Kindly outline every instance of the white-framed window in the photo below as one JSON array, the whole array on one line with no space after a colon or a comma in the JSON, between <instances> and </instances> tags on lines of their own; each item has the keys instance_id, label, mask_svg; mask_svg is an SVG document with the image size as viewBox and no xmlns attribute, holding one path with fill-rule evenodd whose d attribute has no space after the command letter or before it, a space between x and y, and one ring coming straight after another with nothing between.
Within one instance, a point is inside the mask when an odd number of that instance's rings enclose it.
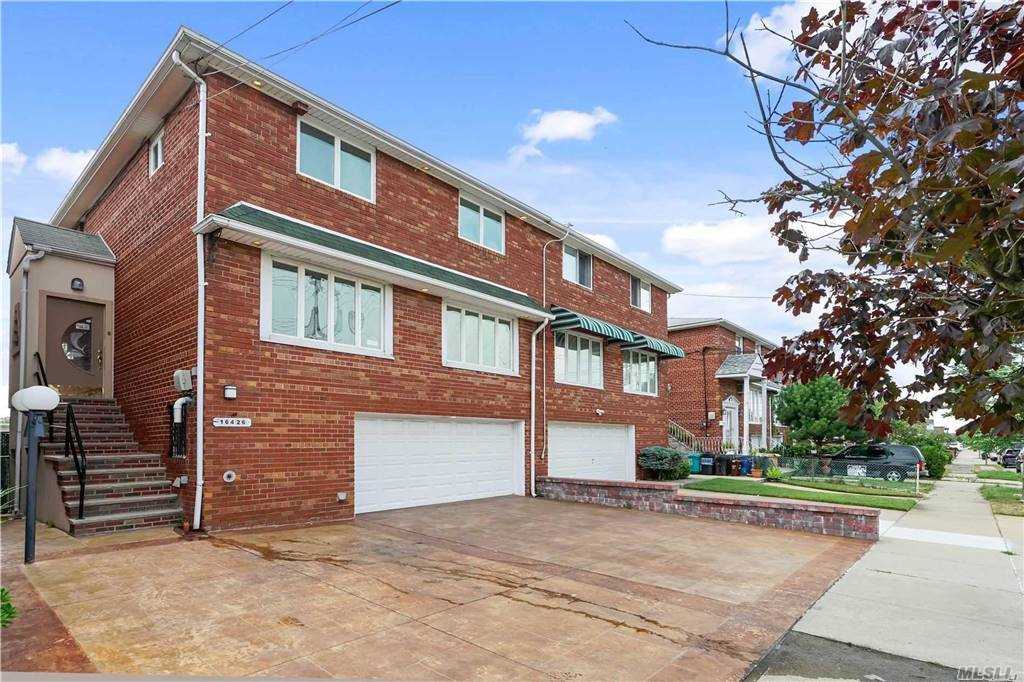
<instances>
[{"instance_id":1,"label":"white-framed window","mask_svg":"<svg viewBox=\"0 0 1024 682\"><path fill-rule=\"evenodd\" d=\"M261 265L261 309L260 322L261 338L266 341L390 358L392 351L392 291L388 285L333 271L316 265L306 264L264 252Z\"/></svg>"},{"instance_id":2,"label":"white-framed window","mask_svg":"<svg viewBox=\"0 0 1024 682\"><path fill-rule=\"evenodd\" d=\"M737 353L743 353L744 339L742 335L736 333L735 340L735 347Z\"/></svg>"},{"instance_id":3,"label":"white-framed window","mask_svg":"<svg viewBox=\"0 0 1024 682\"><path fill-rule=\"evenodd\" d=\"M658 396L658 372L657 359L654 354L635 350L624 350L623 355L623 388L626 393L630 393L654 396Z\"/></svg>"},{"instance_id":4,"label":"white-framed window","mask_svg":"<svg viewBox=\"0 0 1024 682\"><path fill-rule=\"evenodd\" d=\"M297 119L297 146L296 169L298 173L370 202L375 201L375 153L373 149L340 137L305 120Z\"/></svg>"},{"instance_id":5,"label":"white-framed window","mask_svg":"<svg viewBox=\"0 0 1024 682\"><path fill-rule=\"evenodd\" d=\"M496 252L504 254L505 248L505 232L504 213L485 206L473 199L460 195L458 211L458 233L461 238Z\"/></svg>"},{"instance_id":6,"label":"white-framed window","mask_svg":"<svg viewBox=\"0 0 1024 682\"><path fill-rule=\"evenodd\" d=\"M631 306L639 309L645 312L651 312L651 284L631 275L630 278L630 300Z\"/></svg>"},{"instance_id":7,"label":"white-framed window","mask_svg":"<svg viewBox=\"0 0 1024 682\"><path fill-rule=\"evenodd\" d=\"M460 304L445 301L443 307L443 366L513 375L518 374L518 349L517 326L514 319L466 308Z\"/></svg>"},{"instance_id":8,"label":"white-framed window","mask_svg":"<svg viewBox=\"0 0 1024 682\"><path fill-rule=\"evenodd\" d=\"M555 380L559 383L603 389L603 342L597 338L571 332L556 331L554 335L555 341Z\"/></svg>"},{"instance_id":9,"label":"white-framed window","mask_svg":"<svg viewBox=\"0 0 1024 682\"><path fill-rule=\"evenodd\" d=\"M148 156L149 174L151 176L159 170L164 163L164 132L162 128L150 139Z\"/></svg>"},{"instance_id":10,"label":"white-framed window","mask_svg":"<svg viewBox=\"0 0 1024 682\"><path fill-rule=\"evenodd\" d=\"M592 289L592 255L577 248L567 245L563 245L563 278L588 289Z\"/></svg>"}]
</instances>

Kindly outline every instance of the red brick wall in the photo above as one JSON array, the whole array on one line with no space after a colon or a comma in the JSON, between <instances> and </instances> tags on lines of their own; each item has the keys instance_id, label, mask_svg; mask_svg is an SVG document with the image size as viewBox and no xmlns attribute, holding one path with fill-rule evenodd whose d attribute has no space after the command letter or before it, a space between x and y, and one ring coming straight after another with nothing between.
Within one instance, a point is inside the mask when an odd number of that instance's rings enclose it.
<instances>
[{"instance_id":1,"label":"red brick wall","mask_svg":"<svg viewBox=\"0 0 1024 682\"><path fill-rule=\"evenodd\" d=\"M222 241L208 271L207 344L207 416L252 416L253 428L242 430L207 429L206 450L205 526L213 528L349 518L353 513L353 416L356 411L490 417L522 420L529 429L530 334L534 325L519 321L520 374L514 377L445 368L441 364L441 299L420 292L394 287L394 361L264 342L259 339L259 251ZM457 189L378 151L375 205L298 175L295 171L295 117L289 108L248 87L238 87L210 101L207 208L210 213L246 201L510 286L541 300L541 247L552 237L507 214L505 257L457 238ZM602 391L554 384L552 335L547 331L538 356L547 358L547 419L636 425L636 448L666 443L666 401L622 393L620 353L614 346L605 346L605 387ZM666 292L653 288L651 314L629 307L629 274L595 257L593 292L562 280L560 246L549 248L547 300L659 338L666 338ZM240 399L226 403L221 388L226 382L239 386ZM227 468L237 470L240 479L228 487L220 479ZM664 397L667 385L670 362L662 364L659 388ZM214 76L209 89L217 93L233 81ZM350 492L345 504L336 501L337 491ZM546 473L546 459L538 459L538 475ZM538 400L538 420L544 415Z\"/></svg>"},{"instance_id":2,"label":"red brick wall","mask_svg":"<svg viewBox=\"0 0 1024 682\"><path fill-rule=\"evenodd\" d=\"M167 404L178 397L172 386L172 371L196 365L196 265L194 236L197 156L197 107L191 106L196 100L193 91L168 115L164 127L164 165L151 177L148 166L148 142L142 145L85 219L84 231L102 235L118 259L115 270L114 371L114 393L144 451L166 455L169 443ZM169 468L173 476L184 471L186 460L174 460ZM191 486L183 490L184 505L192 504ZM194 423L189 440L194 440Z\"/></svg>"}]
</instances>

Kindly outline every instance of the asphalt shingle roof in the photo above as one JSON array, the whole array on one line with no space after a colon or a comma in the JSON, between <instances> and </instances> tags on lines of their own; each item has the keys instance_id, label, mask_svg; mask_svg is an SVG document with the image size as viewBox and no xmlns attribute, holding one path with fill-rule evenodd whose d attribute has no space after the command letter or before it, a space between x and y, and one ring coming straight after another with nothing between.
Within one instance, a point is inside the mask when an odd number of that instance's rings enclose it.
<instances>
[{"instance_id":1,"label":"asphalt shingle roof","mask_svg":"<svg viewBox=\"0 0 1024 682\"><path fill-rule=\"evenodd\" d=\"M19 232L26 246L46 250L51 250L71 255L75 255L114 262L116 257L101 236L67 228L63 228L18 217L14 217L14 229Z\"/></svg>"},{"instance_id":2,"label":"asphalt shingle roof","mask_svg":"<svg viewBox=\"0 0 1024 682\"><path fill-rule=\"evenodd\" d=\"M726 357L722 364L716 372L716 377L740 375L747 374L759 357L753 353L747 354L732 354Z\"/></svg>"}]
</instances>

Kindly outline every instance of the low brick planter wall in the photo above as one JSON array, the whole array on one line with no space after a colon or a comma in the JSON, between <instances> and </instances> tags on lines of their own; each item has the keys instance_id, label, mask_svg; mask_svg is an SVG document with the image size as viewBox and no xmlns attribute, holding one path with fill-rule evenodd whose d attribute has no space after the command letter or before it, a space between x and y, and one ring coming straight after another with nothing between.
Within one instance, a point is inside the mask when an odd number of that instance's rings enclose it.
<instances>
[{"instance_id":1,"label":"low brick planter wall","mask_svg":"<svg viewBox=\"0 0 1024 682\"><path fill-rule=\"evenodd\" d=\"M875 509L811 503L779 499L751 499L722 496L694 495L681 492L675 484L652 482L631 482L539 477L537 481L537 494L544 498L585 503L741 523L874 541L878 539L880 510Z\"/></svg>"}]
</instances>

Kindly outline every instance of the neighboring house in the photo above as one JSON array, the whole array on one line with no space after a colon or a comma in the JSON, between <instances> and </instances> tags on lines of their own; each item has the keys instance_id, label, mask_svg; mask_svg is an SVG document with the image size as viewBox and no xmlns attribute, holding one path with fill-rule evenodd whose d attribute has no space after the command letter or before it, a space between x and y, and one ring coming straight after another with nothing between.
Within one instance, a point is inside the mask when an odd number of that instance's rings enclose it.
<instances>
[{"instance_id":1,"label":"neighboring house","mask_svg":"<svg viewBox=\"0 0 1024 682\"><path fill-rule=\"evenodd\" d=\"M181 29L52 218L53 225L103 237L116 257L112 395L144 452L162 453L162 463L180 488L186 519L209 529L345 519L362 512L509 494L530 494L533 475L633 480L638 449L667 442L666 367L684 354L667 340L667 298L679 287L539 212L188 29ZM185 406L189 427L171 439L170 404L184 395L171 385L174 371L197 367L195 404ZM44 363L62 362L55 352Z\"/></svg>"},{"instance_id":2,"label":"neighboring house","mask_svg":"<svg viewBox=\"0 0 1024 682\"><path fill-rule=\"evenodd\" d=\"M709 452L734 450L745 452L768 448L781 440L785 429L775 419L774 401L783 385L764 375L764 355L777 347L775 343L726 319L687 317L669 319L669 340L686 351L686 358L668 365L669 397L669 419L682 431L673 434L674 440L689 447L698 446Z\"/></svg>"}]
</instances>

